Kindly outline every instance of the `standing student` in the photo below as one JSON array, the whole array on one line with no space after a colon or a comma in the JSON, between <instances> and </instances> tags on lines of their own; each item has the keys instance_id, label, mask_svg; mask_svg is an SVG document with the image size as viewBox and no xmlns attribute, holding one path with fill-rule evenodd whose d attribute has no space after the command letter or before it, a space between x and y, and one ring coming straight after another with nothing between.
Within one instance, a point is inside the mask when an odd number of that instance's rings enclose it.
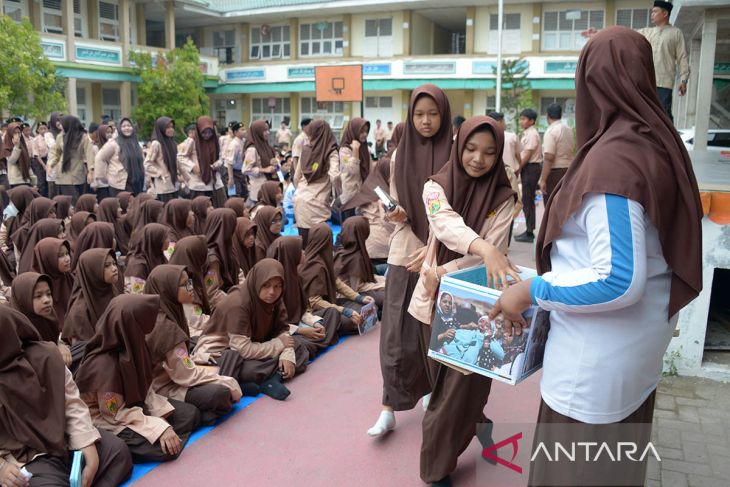
<instances>
[{"instance_id":1,"label":"standing student","mask_svg":"<svg viewBox=\"0 0 730 487\"><path fill-rule=\"evenodd\" d=\"M227 169L228 177L228 184L229 192L233 187L236 195L241 197L245 200L248 199L249 193L247 184L243 173L244 149L244 139L246 134L246 130L245 126L238 122L233 122L230 127L233 137L224 150L222 150L222 159Z\"/></svg>"},{"instance_id":2,"label":"standing student","mask_svg":"<svg viewBox=\"0 0 730 487\"><path fill-rule=\"evenodd\" d=\"M304 291L299 273L299 266L304 262L305 256L303 251L301 237L280 237L268 250L267 257L275 259L282 264L284 271L284 302L292 336L304 338L304 343L312 359L324 349L337 341L341 321L339 312L334 308L325 308L314 312Z\"/></svg>"},{"instance_id":3,"label":"standing student","mask_svg":"<svg viewBox=\"0 0 730 487\"><path fill-rule=\"evenodd\" d=\"M254 389L257 384L261 392L277 400L284 400L291 393L282 382L306 371L309 356L305 347L297 343L290 334L286 309L283 302L284 272L280 263L272 259L263 259L254 266L243 285L235 287L219 304L205 328L193 353L194 360L199 364L219 363L221 374L235 377L244 389Z\"/></svg>"},{"instance_id":4,"label":"standing student","mask_svg":"<svg viewBox=\"0 0 730 487\"><path fill-rule=\"evenodd\" d=\"M205 231L207 218L210 213L214 209L210 198L205 196L200 196L195 198L191 202L191 208L195 217L195 222L193 228L193 233L196 235L203 235Z\"/></svg>"},{"instance_id":5,"label":"standing student","mask_svg":"<svg viewBox=\"0 0 730 487\"><path fill-rule=\"evenodd\" d=\"M113 486L121 484L129 478L132 470L132 459L126 446L111 434L98 431L93 425L88 409L79 397L79 391L70 372L64 365L54 345L43 341L22 313L3 306L0 310L0 340L3 344L0 354L0 361L3 365L0 375L0 408L4 411L0 418L0 484L10 486L41 485L68 485L70 470L68 459L74 450L82 452L85 465L81 473L83 485ZM24 469L33 475L31 483L20 469Z\"/></svg>"},{"instance_id":6,"label":"standing student","mask_svg":"<svg viewBox=\"0 0 730 487\"><path fill-rule=\"evenodd\" d=\"M258 197L260 187L268 178L268 176L276 173L278 162L275 156L274 150L269 143L269 128L266 120L256 120L250 125L244 147L243 162L243 174L248 177L249 185L249 198L252 202L256 202Z\"/></svg>"},{"instance_id":7,"label":"standing student","mask_svg":"<svg viewBox=\"0 0 730 487\"><path fill-rule=\"evenodd\" d=\"M561 104L553 103L547 107L547 117L549 126L543 137L543 167L538 185L543 195L543 201L545 205L558 183L566 173L573 158L575 147L575 141L572 129L561 122L562 110Z\"/></svg>"},{"instance_id":8,"label":"standing student","mask_svg":"<svg viewBox=\"0 0 730 487\"><path fill-rule=\"evenodd\" d=\"M174 199L167 202L159 222L168 227L169 231L169 238L171 242L176 242L184 237L193 235L193 229L195 221L195 216L192 209L190 200L182 199Z\"/></svg>"},{"instance_id":9,"label":"standing student","mask_svg":"<svg viewBox=\"0 0 730 487\"><path fill-rule=\"evenodd\" d=\"M506 285L508 275L519 281L518 271L505 256L516 195L513 191L502 161L504 138L502 130L495 120L484 116L477 116L464 121L460 127L447 164L424 184L422 200L427 210L430 232L418 282L408 307L408 313L420 322L425 352L431 337L431 326L440 278L446 273L482 263L486 266L488 287L501 288ZM477 374L465 375L451 368L429 360L424 353L423 359L428 361L432 391L424 419L420 472L423 481L435 485L450 485L449 475L456 467L458 457L473 439L478 423L487 423L483 412L491 387L491 379ZM445 444L443 440L447 435L450 440Z\"/></svg>"},{"instance_id":10,"label":"standing student","mask_svg":"<svg viewBox=\"0 0 730 487\"><path fill-rule=\"evenodd\" d=\"M223 185L220 174L222 163L220 159L220 148L213 121L208 115L199 117L195 126L195 132L178 147L177 159L179 172L191 193L191 197L204 196L212 197L213 205L217 208L221 208L226 200L226 192Z\"/></svg>"},{"instance_id":11,"label":"standing student","mask_svg":"<svg viewBox=\"0 0 730 487\"><path fill-rule=\"evenodd\" d=\"M222 376L196 365L189 357L190 332L183 308L183 304L192 304L194 299L194 289L192 280L188 278L185 267L165 264L157 267L150 274L144 288L144 294L158 295L160 299L160 308L153 331L146 336L146 341L153 364L153 375L152 388L157 394L191 404L201 410L201 424L211 424L219 417L231 411L233 404L241 398L242 393L236 380Z\"/></svg>"},{"instance_id":12,"label":"standing student","mask_svg":"<svg viewBox=\"0 0 730 487\"><path fill-rule=\"evenodd\" d=\"M338 147L334 136L328 123L323 120L315 120L305 128L309 138L304 142L301 155L294 179L294 183L297 189L294 199L294 204L296 224L306 246L308 230L317 224L326 222L331 216L332 189L339 186L340 177Z\"/></svg>"},{"instance_id":13,"label":"standing student","mask_svg":"<svg viewBox=\"0 0 730 487\"><path fill-rule=\"evenodd\" d=\"M525 323L519 314L533 303L550 312L550 328L544 354L537 436L553 442L552 436L540 423L645 424L646 428L634 427L637 437L628 439L641 445L649 441L656 387L662 375L663 357L675 328L678 312L698 295L702 287L701 203L691 161L678 135L656 96L651 46L640 34L625 27L608 27L589 40L581 53L576 74L576 119L578 154L547 205L537 242L536 257L539 276L506 289L490 316L503 313L505 335L520 334ZM554 466L534 464L530 481L534 484L550 483L556 473L568 474L573 482L584 484L596 476L596 464L556 462ZM646 463L625 461L610 467L616 476L610 480L619 485L644 485Z\"/></svg>"},{"instance_id":14,"label":"standing student","mask_svg":"<svg viewBox=\"0 0 730 487\"><path fill-rule=\"evenodd\" d=\"M120 123L120 129L116 138L111 138L97 153L94 164L95 178L103 183L109 184L110 195L116 197L119 192L128 191L135 195L143 191L145 175L144 166L144 155L138 141L135 128L130 118L123 118Z\"/></svg>"},{"instance_id":15,"label":"standing student","mask_svg":"<svg viewBox=\"0 0 730 487\"><path fill-rule=\"evenodd\" d=\"M380 361L384 384L382 401L383 409L376 423L367 433L372 436L380 436L395 427L394 411L412 409L419 399L430 392L430 385L423 357L426 353L421 342L422 328L419 322L406 312L418 279L428 234L427 212L422 199L423 186L428 178L439 171L449 158L453 137L451 127L451 114L446 94L435 85L427 84L415 89L411 96L408 116L402 139L390 159L390 194L398 203L398 207L386 216L396 226L391 238L388 259L388 273L386 282L380 343Z\"/></svg>"},{"instance_id":16,"label":"standing student","mask_svg":"<svg viewBox=\"0 0 730 487\"><path fill-rule=\"evenodd\" d=\"M385 278L381 276L374 276L373 265L367 250L366 243L370 232L370 228L367 218L360 216L350 218L343 223L339 239L341 246L334 254L334 266L337 277L345 282L354 290L364 295L373 297L378 309L382 309L384 296Z\"/></svg>"},{"instance_id":17,"label":"standing student","mask_svg":"<svg viewBox=\"0 0 730 487\"><path fill-rule=\"evenodd\" d=\"M372 162L367 140L370 129L370 123L366 120L356 117L349 122L341 140L339 152L340 164L340 174L342 189L340 196L340 204L345 205L359 192L360 188L369 175ZM355 213L351 209L349 213L345 212L347 216L351 216Z\"/></svg>"},{"instance_id":18,"label":"standing student","mask_svg":"<svg viewBox=\"0 0 730 487\"><path fill-rule=\"evenodd\" d=\"M514 241L529 243L534 242L534 232L536 225L535 195L540 177L543 158L539 134L535 126L537 114L533 109L527 108L520 113L519 122L520 126L523 130L521 141L522 151L520 155L520 168L519 172L522 184L523 196L522 194L523 209L526 220L526 231L514 237Z\"/></svg>"},{"instance_id":19,"label":"standing student","mask_svg":"<svg viewBox=\"0 0 730 487\"><path fill-rule=\"evenodd\" d=\"M160 297L145 295L141 296L123 295L113 299L97 324L96 333L87 344L86 353L75 375L81 397L88 407L94 424L97 428L108 431L116 435L126 443L135 462L169 461L177 458L200 420L200 413L194 406L158 395L151 388L153 377L153 365L144 337L153 330L160 305Z\"/></svg>"},{"instance_id":20,"label":"standing student","mask_svg":"<svg viewBox=\"0 0 730 487\"><path fill-rule=\"evenodd\" d=\"M90 186L96 192L96 196L98 203L110 196L109 184L108 181L97 178L95 166L96 157L101 149L112 136L113 132L112 128L105 124L101 124L90 136L92 136L88 149L89 151L86 158L91 180Z\"/></svg>"},{"instance_id":21,"label":"standing student","mask_svg":"<svg viewBox=\"0 0 730 487\"><path fill-rule=\"evenodd\" d=\"M236 215L232 210L225 208L220 208L213 211L208 218L206 231L208 251L208 267L207 280L212 281L208 288L209 296L214 296L220 291L227 293L231 287L238 285L238 263L232 251L232 244L236 227ZM211 302L218 302L219 296Z\"/></svg>"},{"instance_id":22,"label":"standing student","mask_svg":"<svg viewBox=\"0 0 730 487\"><path fill-rule=\"evenodd\" d=\"M291 131L287 125L287 121L281 121L280 127L277 131L276 135L276 139L277 145L286 144L289 146L292 144L293 135Z\"/></svg>"},{"instance_id":23,"label":"standing student","mask_svg":"<svg viewBox=\"0 0 730 487\"><path fill-rule=\"evenodd\" d=\"M253 220L257 226L255 238L256 257L257 261L266 257L268 249L275 240L279 238L283 224L283 213L281 209L269 206L265 206L260 208Z\"/></svg>"},{"instance_id":24,"label":"standing student","mask_svg":"<svg viewBox=\"0 0 730 487\"><path fill-rule=\"evenodd\" d=\"M56 171L57 175L55 181L58 194L73 196L74 203L84 191L84 187L87 181L86 157L90 140L86 135L81 122L78 117L67 115L61 119L62 131L57 137L55 145L51 148L48 165L50 172Z\"/></svg>"},{"instance_id":25,"label":"standing student","mask_svg":"<svg viewBox=\"0 0 730 487\"><path fill-rule=\"evenodd\" d=\"M46 178L47 168L47 163L49 151L49 146L45 136L48 131L48 127L47 123L43 121L39 121L36 125L36 136L32 138L33 158L31 165L37 179L37 185L40 195L48 198L48 186Z\"/></svg>"},{"instance_id":26,"label":"standing student","mask_svg":"<svg viewBox=\"0 0 730 487\"><path fill-rule=\"evenodd\" d=\"M46 166L46 180L48 187L48 193L47 197L52 198L58 195L56 183L58 170L50 165L51 159L51 153L58 139L58 136L63 132L62 123L63 115L59 112L53 112L49 118L48 127L49 131L45 133L45 141L49 148L48 159Z\"/></svg>"},{"instance_id":27,"label":"standing student","mask_svg":"<svg viewBox=\"0 0 730 487\"><path fill-rule=\"evenodd\" d=\"M177 153L177 145L175 141L175 121L168 117L159 117L155 122L152 139L144 161L145 178L148 182L147 187L153 188L158 200L165 202L178 197L179 191Z\"/></svg>"},{"instance_id":28,"label":"standing student","mask_svg":"<svg viewBox=\"0 0 730 487\"><path fill-rule=\"evenodd\" d=\"M295 171L298 166L299 162L305 142L309 139L305 129L312 121L312 119L307 117L302 119L300 124L301 130L295 139L292 145L292 158L293 166L292 171Z\"/></svg>"},{"instance_id":29,"label":"standing student","mask_svg":"<svg viewBox=\"0 0 730 487\"><path fill-rule=\"evenodd\" d=\"M257 261L255 244L257 227L256 223L247 218L239 217L236 224L235 235L233 243L233 251L238 263L238 282L240 283L244 281L248 273Z\"/></svg>"},{"instance_id":30,"label":"standing student","mask_svg":"<svg viewBox=\"0 0 730 487\"><path fill-rule=\"evenodd\" d=\"M11 188L22 185L30 186L32 184L31 175L32 149L28 144L27 138L22 134L22 127L20 123L10 123L6 131L3 143L4 147L4 152L1 156L6 159L9 183Z\"/></svg>"},{"instance_id":31,"label":"standing student","mask_svg":"<svg viewBox=\"0 0 730 487\"><path fill-rule=\"evenodd\" d=\"M181 265L186 267L193 282L194 292L193 303L183 305L191 336L199 336L202 332L202 328L211 314L212 310L205 284L205 280L208 264L208 252L206 238L200 235L185 237L178 242L169 261L170 265Z\"/></svg>"},{"instance_id":32,"label":"standing student","mask_svg":"<svg viewBox=\"0 0 730 487\"><path fill-rule=\"evenodd\" d=\"M140 243L132 251L128 259L124 275L125 287L125 291L129 293L138 294L142 292L143 285L150 273L154 268L167 262L164 252L168 248L170 243L169 236L169 229L164 225L156 223L150 223L144 227Z\"/></svg>"}]
</instances>

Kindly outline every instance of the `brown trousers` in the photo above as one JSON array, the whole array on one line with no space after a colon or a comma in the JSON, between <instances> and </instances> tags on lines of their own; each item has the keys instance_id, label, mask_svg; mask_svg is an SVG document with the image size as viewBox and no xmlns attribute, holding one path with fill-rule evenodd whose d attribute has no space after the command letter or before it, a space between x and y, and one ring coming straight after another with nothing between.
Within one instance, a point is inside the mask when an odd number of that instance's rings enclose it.
<instances>
[{"instance_id":1,"label":"brown trousers","mask_svg":"<svg viewBox=\"0 0 730 487\"><path fill-rule=\"evenodd\" d=\"M201 411L201 425L207 425L214 424L218 417L225 415L232 409L233 403L230 390L222 384L205 384L194 386L188 389L185 396L185 402L193 405Z\"/></svg>"},{"instance_id":2,"label":"brown trousers","mask_svg":"<svg viewBox=\"0 0 730 487\"><path fill-rule=\"evenodd\" d=\"M300 335L294 335L299 337L309 353L309 358L313 359L326 348L339 340L339 334L342 315L334 308L328 308L314 312L315 315L323 318L322 324L325 329L325 336L320 340L316 341L305 338Z\"/></svg>"},{"instance_id":3,"label":"brown trousers","mask_svg":"<svg viewBox=\"0 0 730 487\"><path fill-rule=\"evenodd\" d=\"M563 178L567 171L567 168L554 168L549 172L546 182L546 194L543 195L543 202L546 204L550 196L554 191L559 181Z\"/></svg>"}]
</instances>

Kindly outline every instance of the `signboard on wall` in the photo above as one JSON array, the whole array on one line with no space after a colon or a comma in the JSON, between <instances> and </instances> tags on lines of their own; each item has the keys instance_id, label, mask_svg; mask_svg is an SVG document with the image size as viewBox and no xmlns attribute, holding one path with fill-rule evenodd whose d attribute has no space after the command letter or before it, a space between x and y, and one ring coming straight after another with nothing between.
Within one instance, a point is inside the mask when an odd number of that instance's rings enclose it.
<instances>
[{"instance_id":1,"label":"signboard on wall","mask_svg":"<svg viewBox=\"0 0 730 487\"><path fill-rule=\"evenodd\" d=\"M363 76L362 65L348 65L344 66L317 66L315 69L315 79L316 101L319 102L336 101L345 102L361 102L363 99Z\"/></svg>"}]
</instances>

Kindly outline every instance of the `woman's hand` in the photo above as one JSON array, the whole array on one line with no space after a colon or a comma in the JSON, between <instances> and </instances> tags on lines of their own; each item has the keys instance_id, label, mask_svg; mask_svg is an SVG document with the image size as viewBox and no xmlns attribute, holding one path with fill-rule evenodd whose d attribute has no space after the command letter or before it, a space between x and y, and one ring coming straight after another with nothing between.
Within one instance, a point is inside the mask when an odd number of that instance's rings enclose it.
<instances>
[{"instance_id":1,"label":"woman's hand","mask_svg":"<svg viewBox=\"0 0 730 487\"><path fill-rule=\"evenodd\" d=\"M411 254L409 256L410 261L406 265L406 270L410 272L420 272L421 269L426 256L426 246L423 246L415 251Z\"/></svg>"},{"instance_id":2,"label":"woman's hand","mask_svg":"<svg viewBox=\"0 0 730 487\"><path fill-rule=\"evenodd\" d=\"M25 487L29 486L29 481L20 470L20 469L8 462L4 462L0 468L0 485L7 487Z\"/></svg>"},{"instance_id":3,"label":"woman's hand","mask_svg":"<svg viewBox=\"0 0 730 487\"><path fill-rule=\"evenodd\" d=\"M358 326L360 326L362 323L362 318L360 314L356 311L353 310L352 317L351 315L351 320Z\"/></svg>"},{"instance_id":4,"label":"woman's hand","mask_svg":"<svg viewBox=\"0 0 730 487\"><path fill-rule=\"evenodd\" d=\"M438 336L439 343L440 342L452 341L455 337L455 330L453 329L448 329L448 330Z\"/></svg>"},{"instance_id":5,"label":"woman's hand","mask_svg":"<svg viewBox=\"0 0 730 487\"><path fill-rule=\"evenodd\" d=\"M283 342L284 348L289 348L294 346L294 340L292 336L288 334L283 334L277 338Z\"/></svg>"},{"instance_id":6,"label":"woman's hand","mask_svg":"<svg viewBox=\"0 0 730 487\"><path fill-rule=\"evenodd\" d=\"M69 368L72 362L72 356L70 350L70 349L66 344L62 343L58 343L58 348L62 356L65 366Z\"/></svg>"},{"instance_id":7,"label":"woman's hand","mask_svg":"<svg viewBox=\"0 0 730 487\"><path fill-rule=\"evenodd\" d=\"M389 212L385 212L385 220L389 222L396 223L404 223L407 219L407 214L403 208L399 204L396 208Z\"/></svg>"},{"instance_id":8,"label":"woman's hand","mask_svg":"<svg viewBox=\"0 0 730 487\"><path fill-rule=\"evenodd\" d=\"M375 300L372 296L366 295L362 295L362 298L363 304L369 304L374 302Z\"/></svg>"},{"instance_id":9,"label":"woman's hand","mask_svg":"<svg viewBox=\"0 0 730 487\"><path fill-rule=\"evenodd\" d=\"M197 176L199 176L201 172L200 169L199 164L198 166L197 164L192 167L192 173Z\"/></svg>"},{"instance_id":10,"label":"woman's hand","mask_svg":"<svg viewBox=\"0 0 730 487\"><path fill-rule=\"evenodd\" d=\"M429 295L435 295L438 290L440 283L440 276L438 272L437 267L431 267L427 269L423 269L421 273L424 280L424 285Z\"/></svg>"},{"instance_id":11,"label":"woman's hand","mask_svg":"<svg viewBox=\"0 0 730 487\"><path fill-rule=\"evenodd\" d=\"M487 287L498 289L505 289L508 284L508 276L512 278L515 282L521 281L518 270L498 248L482 239L476 239L470 246L469 253L482 257L487 270Z\"/></svg>"},{"instance_id":12,"label":"woman's hand","mask_svg":"<svg viewBox=\"0 0 730 487\"><path fill-rule=\"evenodd\" d=\"M21 135L18 133L14 134L13 133L12 142L15 147L19 147L21 138L20 140Z\"/></svg>"},{"instance_id":13,"label":"woman's hand","mask_svg":"<svg viewBox=\"0 0 730 487\"><path fill-rule=\"evenodd\" d=\"M282 379L289 379L295 376L295 367L293 363L287 360L279 359L279 369L282 375Z\"/></svg>"},{"instance_id":14,"label":"woman's hand","mask_svg":"<svg viewBox=\"0 0 730 487\"><path fill-rule=\"evenodd\" d=\"M503 291L501 296L495 304L489 315L489 319L494 320L501 313L504 319L504 323L502 329L505 336L512 336L512 334L521 335L523 330L528 326L522 314L532 303L530 295L530 287L532 279L526 281L522 281L509 287Z\"/></svg>"},{"instance_id":15,"label":"woman's hand","mask_svg":"<svg viewBox=\"0 0 730 487\"><path fill-rule=\"evenodd\" d=\"M85 464L82 474L82 487L91 487L93 481L97 473L99 465L99 458L97 449L94 443L86 447L81 450L84 456Z\"/></svg>"},{"instance_id":16,"label":"woman's hand","mask_svg":"<svg viewBox=\"0 0 730 487\"><path fill-rule=\"evenodd\" d=\"M170 425L161 436L159 440L160 442L161 448L164 454L172 456L180 454L182 450L182 444L181 440Z\"/></svg>"},{"instance_id":17,"label":"woman's hand","mask_svg":"<svg viewBox=\"0 0 730 487\"><path fill-rule=\"evenodd\" d=\"M358 154L359 156L359 149L361 145L361 143L357 140L353 140L351 143L351 148L354 156L357 157Z\"/></svg>"},{"instance_id":18,"label":"woman's hand","mask_svg":"<svg viewBox=\"0 0 730 487\"><path fill-rule=\"evenodd\" d=\"M325 329L320 323L316 323L311 327L298 327L297 333L306 338L315 341L319 341L325 337Z\"/></svg>"}]
</instances>

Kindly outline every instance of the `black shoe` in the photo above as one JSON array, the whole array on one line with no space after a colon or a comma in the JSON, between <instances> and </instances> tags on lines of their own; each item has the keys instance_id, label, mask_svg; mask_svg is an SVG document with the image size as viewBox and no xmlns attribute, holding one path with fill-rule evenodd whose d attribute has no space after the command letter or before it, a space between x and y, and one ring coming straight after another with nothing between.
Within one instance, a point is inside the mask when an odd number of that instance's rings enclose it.
<instances>
[{"instance_id":1,"label":"black shoe","mask_svg":"<svg viewBox=\"0 0 730 487\"><path fill-rule=\"evenodd\" d=\"M529 243L533 243L535 238L534 233L532 232L527 231L523 233L514 237L515 242Z\"/></svg>"},{"instance_id":2,"label":"black shoe","mask_svg":"<svg viewBox=\"0 0 730 487\"><path fill-rule=\"evenodd\" d=\"M452 487L451 477L447 475L447 476L438 481L431 484L432 487Z\"/></svg>"},{"instance_id":3,"label":"black shoe","mask_svg":"<svg viewBox=\"0 0 730 487\"><path fill-rule=\"evenodd\" d=\"M259 385L253 382L241 384L241 388L243 396L256 396L261 393L261 389Z\"/></svg>"},{"instance_id":4,"label":"black shoe","mask_svg":"<svg viewBox=\"0 0 730 487\"><path fill-rule=\"evenodd\" d=\"M493 421L487 418L485 422L480 424L477 430L477 437L481 445L484 449L488 448L494 445L494 441L492 436L493 426ZM491 458L482 457L491 465L496 465L497 461ZM497 456L496 451L492 451L493 456Z\"/></svg>"},{"instance_id":5,"label":"black shoe","mask_svg":"<svg viewBox=\"0 0 730 487\"><path fill-rule=\"evenodd\" d=\"M277 371L268 379L260 385L261 392L277 400L283 401L290 395L290 391L282 383L283 379L280 373Z\"/></svg>"}]
</instances>

